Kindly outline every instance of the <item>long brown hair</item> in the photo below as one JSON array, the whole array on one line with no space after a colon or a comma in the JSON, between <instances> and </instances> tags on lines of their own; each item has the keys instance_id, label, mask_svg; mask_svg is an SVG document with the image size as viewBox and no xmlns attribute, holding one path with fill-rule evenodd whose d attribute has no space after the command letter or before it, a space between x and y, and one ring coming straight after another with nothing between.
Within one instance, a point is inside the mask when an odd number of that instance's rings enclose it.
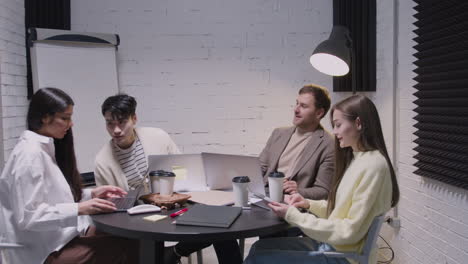
<instances>
[{"instance_id":1,"label":"long brown hair","mask_svg":"<svg viewBox=\"0 0 468 264\"><path fill-rule=\"evenodd\" d=\"M332 107L330 115L332 126L334 126L333 121L333 114L335 110L341 111L346 119L353 122L359 117L361 126L360 136L358 142L358 147L363 151L367 151L378 150L384 157L387 162L390 171L392 183L392 199L391 206L393 207L399 202L399 189L395 173L388 154L383 135L379 115L374 103L368 98L362 95L354 95L339 102ZM332 183L332 188L328 200L328 215L334 210L337 189L345 172L353 158L353 151L351 147L341 148L337 139L335 137L335 174Z\"/></svg>"},{"instance_id":2,"label":"long brown hair","mask_svg":"<svg viewBox=\"0 0 468 264\"><path fill-rule=\"evenodd\" d=\"M27 117L27 124L29 130L37 132L43 125L42 121L44 117L53 116L58 112L64 112L69 105L74 105L74 103L70 96L61 90L56 88L44 88L38 90L32 97L29 106ZM81 200L82 196L82 185L80 173L78 172L74 148L72 129L70 127L63 139L54 139L55 151L55 158L59 167L66 179L70 187L76 202Z\"/></svg>"}]
</instances>

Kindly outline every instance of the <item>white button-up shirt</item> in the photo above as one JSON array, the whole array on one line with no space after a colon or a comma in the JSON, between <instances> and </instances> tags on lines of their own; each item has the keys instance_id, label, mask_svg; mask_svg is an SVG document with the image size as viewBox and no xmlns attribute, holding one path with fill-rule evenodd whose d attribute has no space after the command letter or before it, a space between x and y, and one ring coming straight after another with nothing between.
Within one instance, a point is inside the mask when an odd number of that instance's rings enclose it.
<instances>
[{"instance_id":1,"label":"white button-up shirt","mask_svg":"<svg viewBox=\"0 0 468 264\"><path fill-rule=\"evenodd\" d=\"M78 216L78 205L74 200L70 187L56 163L53 139L43 136L31 131L24 131L9 158L0 177L0 242L18 243L24 245L24 248L4 250L5 256L10 263L34 264L43 263L49 254L60 249L74 238L87 229L89 222L87 216ZM83 192L83 200L91 198L91 191L87 190Z\"/></svg>"}]
</instances>

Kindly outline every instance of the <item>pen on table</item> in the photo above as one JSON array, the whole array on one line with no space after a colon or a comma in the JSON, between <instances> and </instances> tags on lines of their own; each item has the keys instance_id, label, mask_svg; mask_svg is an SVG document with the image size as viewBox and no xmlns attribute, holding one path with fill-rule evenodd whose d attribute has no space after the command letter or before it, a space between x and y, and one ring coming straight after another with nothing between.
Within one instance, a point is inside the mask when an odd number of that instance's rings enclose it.
<instances>
[{"instance_id":1,"label":"pen on table","mask_svg":"<svg viewBox=\"0 0 468 264\"><path fill-rule=\"evenodd\" d=\"M182 209L174 213L170 214L170 217L173 218L182 214L186 212L187 210L188 212L188 208L183 208L185 209Z\"/></svg>"}]
</instances>

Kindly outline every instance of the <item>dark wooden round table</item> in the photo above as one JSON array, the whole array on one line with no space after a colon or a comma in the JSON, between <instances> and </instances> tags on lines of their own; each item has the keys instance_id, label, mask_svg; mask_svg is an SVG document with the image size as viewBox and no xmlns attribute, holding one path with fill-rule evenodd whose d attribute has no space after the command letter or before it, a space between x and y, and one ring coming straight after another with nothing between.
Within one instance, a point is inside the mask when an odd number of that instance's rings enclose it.
<instances>
[{"instance_id":1,"label":"dark wooden round table","mask_svg":"<svg viewBox=\"0 0 468 264\"><path fill-rule=\"evenodd\" d=\"M273 212L254 206L249 210L244 210L234 223L228 228L205 227L177 225L172 222L178 218L170 218L169 215L179 209L160 212L155 214L167 215L167 218L154 222L143 220L143 217L154 214L154 213L135 215L129 215L125 212L108 214L94 215L91 217L98 230L118 236L126 237L140 240L140 263L163 263L163 257L164 241L203 242L211 242L237 239L267 235L287 229L288 225L285 221L277 217Z\"/></svg>"}]
</instances>

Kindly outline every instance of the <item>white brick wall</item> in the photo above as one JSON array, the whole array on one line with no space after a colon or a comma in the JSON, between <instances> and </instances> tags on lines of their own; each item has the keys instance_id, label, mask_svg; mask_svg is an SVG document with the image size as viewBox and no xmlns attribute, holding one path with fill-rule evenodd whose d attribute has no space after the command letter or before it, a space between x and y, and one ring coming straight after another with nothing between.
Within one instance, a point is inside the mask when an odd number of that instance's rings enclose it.
<instances>
[{"instance_id":1,"label":"white brick wall","mask_svg":"<svg viewBox=\"0 0 468 264\"><path fill-rule=\"evenodd\" d=\"M313 82L330 87L332 79L312 69L308 59L317 44L328 37L332 22L332 2L327 0L313 1L254 1L250 0L230 1L209 0L201 1L125 1L105 0L97 1L72 1L72 30L114 32L121 36L121 45L118 52L119 62L119 78L121 90L137 97L139 103L138 112L141 125L157 126L169 131L184 153L208 151L249 154L259 154L273 128L292 124L292 109L298 89L304 84Z\"/></svg>"},{"instance_id":2,"label":"white brick wall","mask_svg":"<svg viewBox=\"0 0 468 264\"><path fill-rule=\"evenodd\" d=\"M0 103L2 120L0 129L2 136L0 158L0 167L3 168L3 163L7 159L10 152L16 143L18 137L25 128L25 118L27 110L27 104L26 71L24 15L24 1L18 0L0 0L0 79L1 99Z\"/></svg>"},{"instance_id":3,"label":"white brick wall","mask_svg":"<svg viewBox=\"0 0 468 264\"><path fill-rule=\"evenodd\" d=\"M437 181L418 176L413 173L416 169L413 165L415 161L413 157L415 144L413 143L415 130L413 118L415 114L412 110L416 106L411 102L416 98L412 95L416 90L412 88L415 83L412 79L416 75L412 72L415 67L412 63L415 59L412 55L416 51L411 47L416 44L411 40L416 36L413 32L415 19L412 1L399 1L398 65L399 113L399 146L398 159L399 181L401 193L401 199L398 209L402 227L398 232L394 233L392 244L396 250L396 263L452 263L460 264L468 263L468 191L444 184Z\"/></svg>"},{"instance_id":4,"label":"white brick wall","mask_svg":"<svg viewBox=\"0 0 468 264\"><path fill-rule=\"evenodd\" d=\"M118 33L122 40L118 53L120 90L138 97L140 124L160 127L172 134L177 143L185 153L204 151L217 151L247 154L258 154L274 127L291 124L292 109L298 89L304 84L313 82L331 88L331 78L319 73L311 67L308 58L318 43L327 38L332 24L332 1L277 1L253 1L249 0L237 1L217 0L193 1L152 1L134 2L109 0L99 1L72 1L72 29L78 31ZM378 64L378 92L369 94L381 107L386 140L392 153L393 128L392 87L392 55L388 53L394 43L383 41L392 37L393 31L385 22L389 20L387 16L377 19L383 30L379 31L377 57L384 63ZM332 94L333 103L350 95L350 93ZM393 3L383 0L379 8L385 11ZM331 129L327 116L323 122L326 128Z\"/></svg>"}]
</instances>

